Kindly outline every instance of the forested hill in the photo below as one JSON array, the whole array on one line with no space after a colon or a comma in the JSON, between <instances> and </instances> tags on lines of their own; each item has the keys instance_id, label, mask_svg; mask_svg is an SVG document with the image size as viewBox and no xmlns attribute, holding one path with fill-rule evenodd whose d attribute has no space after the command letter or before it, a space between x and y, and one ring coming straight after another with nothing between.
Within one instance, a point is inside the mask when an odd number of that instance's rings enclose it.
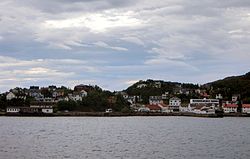
<instances>
[{"instance_id":1,"label":"forested hill","mask_svg":"<svg viewBox=\"0 0 250 159\"><path fill-rule=\"evenodd\" d=\"M160 80L153 80L149 79L145 81L142 80L137 82L131 86L126 89L125 92L126 92L130 95L138 95L142 98L143 102L147 102L150 95L151 96L161 96L161 95L166 93L171 96L172 95L177 94L181 89L182 91L189 90L194 90L199 88L198 84L183 83L173 82L167 82ZM181 97L184 98L188 98L186 97ZM191 96L191 93L190 94Z\"/></svg>"},{"instance_id":2,"label":"forested hill","mask_svg":"<svg viewBox=\"0 0 250 159\"><path fill-rule=\"evenodd\" d=\"M223 79L212 82L199 86L198 84L186 83L182 83L158 80L153 80L149 79L145 81L142 80L137 82L131 86L124 91L130 95L136 95L141 97L144 102L148 101L149 96L159 96L165 93L168 93L168 97L175 96L179 97L184 101L188 102L190 98L204 98L201 93L197 93L197 90L201 90L204 96L204 92L210 96L207 98L214 98L218 94L222 95L224 100L231 100L233 94L240 94L243 101L249 103L250 103L250 71L244 75L238 76L227 77Z\"/></svg>"},{"instance_id":3,"label":"forested hill","mask_svg":"<svg viewBox=\"0 0 250 159\"><path fill-rule=\"evenodd\" d=\"M215 82L208 83L203 86L208 87L209 87L215 91L213 92L220 93L225 97L229 97L234 94L240 94L243 100L245 100L250 101L250 72L249 72L244 75L239 76L235 76L227 77L221 80L213 81Z\"/></svg>"}]
</instances>

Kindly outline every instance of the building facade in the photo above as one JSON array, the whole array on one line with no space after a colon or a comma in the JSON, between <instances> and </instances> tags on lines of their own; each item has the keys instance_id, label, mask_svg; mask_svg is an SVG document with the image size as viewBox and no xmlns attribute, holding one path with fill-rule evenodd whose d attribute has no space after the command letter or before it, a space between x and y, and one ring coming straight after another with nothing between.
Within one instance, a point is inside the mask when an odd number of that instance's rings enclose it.
<instances>
[{"instance_id":1,"label":"building facade","mask_svg":"<svg viewBox=\"0 0 250 159\"><path fill-rule=\"evenodd\" d=\"M170 98L169 101L169 109L172 111L179 111L180 109L181 103L181 99L176 97L172 97L174 98Z\"/></svg>"}]
</instances>

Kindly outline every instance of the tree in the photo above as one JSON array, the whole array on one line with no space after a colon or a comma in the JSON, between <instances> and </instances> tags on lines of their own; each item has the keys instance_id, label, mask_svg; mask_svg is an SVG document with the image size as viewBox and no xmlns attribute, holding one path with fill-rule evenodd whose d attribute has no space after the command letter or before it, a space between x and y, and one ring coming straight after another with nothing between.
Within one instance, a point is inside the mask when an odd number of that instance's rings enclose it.
<instances>
[{"instance_id":1,"label":"tree","mask_svg":"<svg viewBox=\"0 0 250 159\"><path fill-rule=\"evenodd\" d=\"M77 103L75 101L71 100L69 101L60 101L57 103L57 107L59 111L64 111L65 110L72 111L76 110L77 106Z\"/></svg>"}]
</instances>

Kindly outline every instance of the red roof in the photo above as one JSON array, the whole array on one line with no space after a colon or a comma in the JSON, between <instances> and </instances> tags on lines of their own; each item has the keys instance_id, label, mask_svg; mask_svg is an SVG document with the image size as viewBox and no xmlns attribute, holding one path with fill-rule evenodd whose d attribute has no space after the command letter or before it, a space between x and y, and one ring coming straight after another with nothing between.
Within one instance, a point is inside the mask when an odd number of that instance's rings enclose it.
<instances>
[{"instance_id":1,"label":"red roof","mask_svg":"<svg viewBox=\"0 0 250 159\"><path fill-rule=\"evenodd\" d=\"M168 105L163 103L159 103L161 104L157 104L159 105L157 106L168 107Z\"/></svg>"},{"instance_id":2,"label":"red roof","mask_svg":"<svg viewBox=\"0 0 250 159\"><path fill-rule=\"evenodd\" d=\"M237 108L239 106L236 104L225 104L224 107L229 108L234 107L232 108Z\"/></svg>"},{"instance_id":3,"label":"red roof","mask_svg":"<svg viewBox=\"0 0 250 159\"><path fill-rule=\"evenodd\" d=\"M161 110L161 107L157 105L147 105L145 106L151 110Z\"/></svg>"},{"instance_id":4,"label":"red roof","mask_svg":"<svg viewBox=\"0 0 250 159\"><path fill-rule=\"evenodd\" d=\"M242 107L245 108L250 108L250 104L243 104Z\"/></svg>"}]
</instances>

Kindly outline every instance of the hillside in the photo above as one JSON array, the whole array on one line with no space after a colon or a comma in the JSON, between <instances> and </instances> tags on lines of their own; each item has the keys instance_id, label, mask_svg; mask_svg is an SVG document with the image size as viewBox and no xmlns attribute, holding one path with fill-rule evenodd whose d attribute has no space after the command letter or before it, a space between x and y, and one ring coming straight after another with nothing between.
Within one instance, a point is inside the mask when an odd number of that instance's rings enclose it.
<instances>
[{"instance_id":1,"label":"hillside","mask_svg":"<svg viewBox=\"0 0 250 159\"><path fill-rule=\"evenodd\" d=\"M227 77L221 80L219 80L209 83L205 84L204 87L209 88L210 88L211 92L214 93L221 93L224 97L228 97L229 98L234 94L240 94L243 101L250 101L250 72L249 72L244 75L239 76L235 76Z\"/></svg>"},{"instance_id":2,"label":"hillside","mask_svg":"<svg viewBox=\"0 0 250 159\"><path fill-rule=\"evenodd\" d=\"M161 96L162 94L166 94L170 97L175 95L180 97L184 100L189 101L189 98L194 97L195 97L195 95L192 91L191 93L190 90L194 91L194 90L199 88L198 84L183 83L173 82L168 81L168 82L160 80L153 80L149 79L145 81L142 80L137 82L131 86L124 91L130 95L134 95L138 96L139 95L142 99L143 103L147 103L149 98L149 96ZM188 91L188 92L190 94L186 95L188 93L178 93L181 91L183 92Z\"/></svg>"},{"instance_id":3,"label":"hillside","mask_svg":"<svg viewBox=\"0 0 250 159\"><path fill-rule=\"evenodd\" d=\"M149 96L160 96L167 93L168 99L172 96L176 96L181 98L185 102L189 102L189 98L204 98L201 93L202 92L209 95L208 99L209 98L215 98L216 94L221 94L224 100L231 100L232 94L240 94L242 100L246 103L250 103L250 71L244 75L238 76L227 77L223 79L208 83L201 86L197 84L187 83L182 83L158 80L153 80L149 79L145 81L142 80L137 82L126 89L125 92L130 95L140 96L144 104L148 102ZM197 90L200 90L201 92L197 94Z\"/></svg>"}]
</instances>

